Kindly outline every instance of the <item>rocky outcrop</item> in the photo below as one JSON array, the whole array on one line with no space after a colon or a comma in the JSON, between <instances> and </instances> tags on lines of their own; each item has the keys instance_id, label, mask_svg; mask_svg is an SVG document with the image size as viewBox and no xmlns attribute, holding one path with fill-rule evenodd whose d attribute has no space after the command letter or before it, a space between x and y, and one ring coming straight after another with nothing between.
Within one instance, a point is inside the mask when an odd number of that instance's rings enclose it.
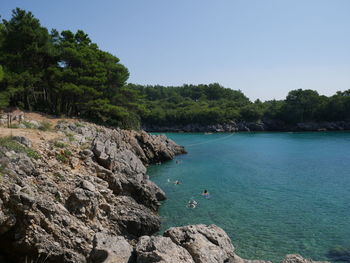
<instances>
[{"instance_id":1,"label":"rocky outcrop","mask_svg":"<svg viewBox=\"0 0 350 263\"><path fill-rule=\"evenodd\" d=\"M99 232L95 235L94 240L94 247L91 254L89 261L97 263L127 263L134 260L133 252L133 248L126 240L123 236L114 236Z\"/></svg>"},{"instance_id":2,"label":"rocky outcrop","mask_svg":"<svg viewBox=\"0 0 350 263\"><path fill-rule=\"evenodd\" d=\"M197 124L177 125L167 126L149 125L145 124L143 127L146 131L151 132L229 132L264 131L296 131L294 132L303 131L333 131L350 130L350 121L324 122L306 122L298 123L294 125L290 125L285 123L281 121L273 120L266 120L258 122L238 122L232 121L227 123L221 124L203 125Z\"/></svg>"},{"instance_id":3,"label":"rocky outcrop","mask_svg":"<svg viewBox=\"0 0 350 263\"><path fill-rule=\"evenodd\" d=\"M192 257L188 251L182 247L175 244L171 239L167 237L157 236L142 236L136 246L137 263L142 263L165 262L172 262L195 263Z\"/></svg>"},{"instance_id":4,"label":"rocky outcrop","mask_svg":"<svg viewBox=\"0 0 350 263\"><path fill-rule=\"evenodd\" d=\"M220 262L229 262L233 258L234 254L234 248L229 237L227 235L223 230L215 225L208 225L210 226L202 225L190 225L192 226L178 227L171 228L164 233L165 236L170 237L172 241L176 244L185 248L191 255L195 262L205 262L209 263Z\"/></svg>"},{"instance_id":5,"label":"rocky outcrop","mask_svg":"<svg viewBox=\"0 0 350 263\"><path fill-rule=\"evenodd\" d=\"M46 141L44 137L41 144L32 149L32 143L25 137L6 138L0 146L0 169L1 177L0 200L0 252L13 262L36 262L45 259L45 262L98 262L123 262L131 252L126 248L129 241L144 235L151 235L159 230L160 222L157 212L160 201L165 199L165 193L149 179L145 169L147 164L169 160L177 154L184 153L184 149L165 137L149 135L144 132L128 131L117 129L111 129L87 123L74 123L62 122L57 125L57 132L62 135L60 140ZM121 257L121 250L126 254Z\"/></svg>"},{"instance_id":6,"label":"rocky outcrop","mask_svg":"<svg viewBox=\"0 0 350 263\"><path fill-rule=\"evenodd\" d=\"M137 263L168 263L183 262L206 263L272 263L269 261L243 259L234 253L234 248L230 239L222 229L215 225L204 225L192 225L181 227L173 227L166 231L163 236L144 236L140 238L135 248L136 260ZM324 263L305 259L299 255L287 255L285 259L280 263Z\"/></svg>"}]
</instances>

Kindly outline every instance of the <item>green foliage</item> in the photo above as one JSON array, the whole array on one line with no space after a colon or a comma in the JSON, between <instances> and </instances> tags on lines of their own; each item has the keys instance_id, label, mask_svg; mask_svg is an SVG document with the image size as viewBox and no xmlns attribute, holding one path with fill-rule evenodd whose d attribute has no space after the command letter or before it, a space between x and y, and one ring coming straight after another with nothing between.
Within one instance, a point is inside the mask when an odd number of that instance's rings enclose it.
<instances>
[{"instance_id":1,"label":"green foliage","mask_svg":"<svg viewBox=\"0 0 350 263\"><path fill-rule=\"evenodd\" d=\"M19 125L17 124L11 124L10 123L9 128L15 129L19 128Z\"/></svg>"},{"instance_id":2,"label":"green foliage","mask_svg":"<svg viewBox=\"0 0 350 263\"><path fill-rule=\"evenodd\" d=\"M43 131L48 131L52 130L52 124L50 122L46 121L41 121L38 129L42 130Z\"/></svg>"},{"instance_id":3,"label":"green foliage","mask_svg":"<svg viewBox=\"0 0 350 263\"><path fill-rule=\"evenodd\" d=\"M23 124L26 128L31 129L37 128L36 127L33 123L26 121L22 121L21 124Z\"/></svg>"},{"instance_id":4,"label":"green foliage","mask_svg":"<svg viewBox=\"0 0 350 263\"><path fill-rule=\"evenodd\" d=\"M74 134L66 131L64 132L67 137L71 143L72 142L76 140L75 139Z\"/></svg>"},{"instance_id":5,"label":"green foliage","mask_svg":"<svg viewBox=\"0 0 350 263\"><path fill-rule=\"evenodd\" d=\"M60 153L56 155L56 159L61 162L64 163L68 163L69 161L69 157L65 156L64 153Z\"/></svg>"},{"instance_id":6,"label":"green foliage","mask_svg":"<svg viewBox=\"0 0 350 263\"><path fill-rule=\"evenodd\" d=\"M0 177L3 177L6 171L6 168L2 165L0 163Z\"/></svg>"},{"instance_id":7,"label":"green foliage","mask_svg":"<svg viewBox=\"0 0 350 263\"><path fill-rule=\"evenodd\" d=\"M225 88L216 83L206 85L184 85L179 87L145 86L129 84L128 87L139 91L143 97L144 110L140 113L143 122L150 124L164 125L185 124L190 124L194 123L203 124L211 124L222 123L234 120L241 119L241 115L248 115L248 109L255 110L256 107L252 105L248 98L240 91ZM248 117L255 120L260 118L262 114L252 112ZM247 110L241 114L241 108L247 107Z\"/></svg>"},{"instance_id":8,"label":"green foliage","mask_svg":"<svg viewBox=\"0 0 350 263\"><path fill-rule=\"evenodd\" d=\"M2 66L0 64L0 82L3 80L4 76L4 74Z\"/></svg>"},{"instance_id":9,"label":"green foliage","mask_svg":"<svg viewBox=\"0 0 350 263\"><path fill-rule=\"evenodd\" d=\"M350 120L350 90L342 92L337 92L336 95L329 97L319 95L316 91L310 90L291 90L285 100L275 101L277 100L262 102L259 100L252 102L240 91L230 90L215 83L207 85L184 85L179 87L145 86L130 84L127 86L137 90L143 95L143 104L146 109L141 113L142 123L163 126L180 125L184 125L196 123L204 125L226 123L230 121L247 121L251 122L271 120L280 121L287 124L294 124L299 122L318 121L331 121Z\"/></svg>"},{"instance_id":10,"label":"green foliage","mask_svg":"<svg viewBox=\"0 0 350 263\"><path fill-rule=\"evenodd\" d=\"M60 141L54 141L54 146L58 148L65 148L66 146L66 144Z\"/></svg>"},{"instance_id":11,"label":"green foliage","mask_svg":"<svg viewBox=\"0 0 350 263\"><path fill-rule=\"evenodd\" d=\"M63 150L59 153L56 155L56 159L61 162L63 163L67 163L69 162L71 155L72 157L72 152L70 151L71 150L65 149Z\"/></svg>"},{"instance_id":12,"label":"green foliage","mask_svg":"<svg viewBox=\"0 0 350 263\"><path fill-rule=\"evenodd\" d=\"M27 156L34 159L38 159L41 158L40 154L35 150L31 148L25 146L13 140L12 137L0 137L0 146L5 148L10 151L11 150L12 150L18 153L23 153L27 154Z\"/></svg>"},{"instance_id":13,"label":"green foliage","mask_svg":"<svg viewBox=\"0 0 350 263\"><path fill-rule=\"evenodd\" d=\"M65 177L59 172L54 172L53 175L59 179L61 181L65 181Z\"/></svg>"},{"instance_id":14,"label":"green foliage","mask_svg":"<svg viewBox=\"0 0 350 263\"><path fill-rule=\"evenodd\" d=\"M54 30L49 34L47 29L40 24L39 20L34 17L32 13L18 8L13 11L11 20L3 20L0 30L0 63L3 67L6 74L0 85L0 109L10 106L15 106L29 110L34 110L54 114L58 116L77 116L101 123L116 126L116 125L131 128L138 128L140 120L138 116L143 109L139 101L138 91L127 88L125 84L129 76L129 70L120 63L118 58L107 52L100 50L96 44L92 42L86 33L80 30L74 33L66 29L60 33ZM42 124L42 129L47 130L48 126ZM3 72L0 68L0 78Z\"/></svg>"}]
</instances>

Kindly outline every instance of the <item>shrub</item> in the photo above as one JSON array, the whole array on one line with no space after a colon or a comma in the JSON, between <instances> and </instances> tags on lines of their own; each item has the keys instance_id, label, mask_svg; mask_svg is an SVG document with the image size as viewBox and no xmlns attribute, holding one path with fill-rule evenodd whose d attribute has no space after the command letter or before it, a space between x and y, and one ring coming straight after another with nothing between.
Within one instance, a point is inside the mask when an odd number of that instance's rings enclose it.
<instances>
[{"instance_id":1,"label":"shrub","mask_svg":"<svg viewBox=\"0 0 350 263\"><path fill-rule=\"evenodd\" d=\"M30 122L26 121L22 121L21 124L23 124L26 128L31 129L35 129L36 127L36 125Z\"/></svg>"},{"instance_id":2,"label":"shrub","mask_svg":"<svg viewBox=\"0 0 350 263\"><path fill-rule=\"evenodd\" d=\"M60 141L55 141L54 144L55 147L60 148L65 148L66 146L66 144Z\"/></svg>"},{"instance_id":3,"label":"shrub","mask_svg":"<svg viewBox=\"0 0 350 263\"><path fill-rule=\"evenodd\" d=\"M0 145L8 150L12 150L18 153L26 153L28 157L35 159L37 159L41 158L40 154L35 150L31 148L25 146L13 140L12 137L8 136L9 137L1 137L0 140Z\"/></svg>"},{"instance_id":4,"label":"shrub","mask_svg":"<svg viewBox=\"0 0 350 263\"><path fill-rule=\"evenodd\" d=\"M11 124L10 123L9 128L19 128L18 124Z\"/></svg>"},{"instance_id":5,"label":"shrub","mask_svg":"<svg viewBox=\"0 0 350 263\"><path fill-rule=\"evenodd\" d=\"M72 157L72 152L67 149L64 150L60 152L60 153L56 155L56 159L61 162L64 163L68 163L70 159L71 155Z\"/></svg>"},{"instance_id":6,"label":"shrub","mask_svg":"<svg viewBox=\"0 0 350 263\"><path fill-rule=\"evenodd\" d=\"M46 121L42 121L40 124L39 129L43 131L48 131L52 130L52 124L50 122Z\"/></svg>"},{"instance_id":7,"label":"shrub","mask_svg":"<svg viewBox=\"0 0 350 263\"><path fill-rule=\"evenodd\" d=\"M77 122L75 123L76 127L85 127L85 125L84 124L80 122Z\"/></svg>"}]
</instances>

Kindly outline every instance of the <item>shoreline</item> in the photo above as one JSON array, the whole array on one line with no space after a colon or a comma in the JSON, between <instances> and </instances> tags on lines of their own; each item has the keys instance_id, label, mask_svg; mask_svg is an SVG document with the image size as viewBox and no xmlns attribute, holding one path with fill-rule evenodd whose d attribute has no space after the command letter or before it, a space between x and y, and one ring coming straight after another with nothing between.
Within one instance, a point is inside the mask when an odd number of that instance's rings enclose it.
<instances>
[{"instance_id":1,"label":"shoreline","mask_svg":"<svg viewBox=\"0 0 350 263\"><path fill-rule=\"evenodd\" d=\"M41 126L23 129L11 129L11 137L4 137L0 149L2 161L7 166L1 167L0 212L0 260L4 258L9 262L36 262L44 258L46 263L70 262L87 263L97 262L144 263L153 262L224 263L270 263L270 261L242 259L236 254L231 240L223 229L215 225L192 225L172 227L161 235L157 234L161 223L158 211L160 204L166 197L164 192L147 175L147 165L173 159L175 155L186 153L185 149L163 135L150 135L143 131L139 132L117 129L111 129L90 123L63 121L57 123L55 130L47 131L37 130ZM287 255L282 263L310 263L315 261L307 260L298 255ZM38 125L32 120L27 120L33 125ZM53 132L56 136L50 137Z\"/></svg>"},{"instance_id":2,"label":"shoreline","mask_svg":"<svg viewBox=\"0 0 350 263\"><path fill-rule=\"evenodd\" d=\"M304 122L298 123L294 125L288 125L281 122L269 121L264 122L233 122L222 124L203 125L197 124L178 125L166 126L144 124L141 128L147 132L172 132L183 133L200 132L222 133L227 132L314 132L337 131L350 131L350 121L326 122Z\"/></svg>"}]
</instances>

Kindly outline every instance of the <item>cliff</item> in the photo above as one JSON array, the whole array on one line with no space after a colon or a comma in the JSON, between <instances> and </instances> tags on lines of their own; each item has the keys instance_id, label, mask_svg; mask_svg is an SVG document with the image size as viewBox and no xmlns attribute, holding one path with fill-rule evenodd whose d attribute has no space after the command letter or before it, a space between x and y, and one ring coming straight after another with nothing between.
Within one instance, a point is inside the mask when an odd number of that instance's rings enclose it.
<instances>
[{"instance_id":1,"label":"cliff","mask_svg":"<svg viewBox=\"0 0 350 263\"><path fill-rule=\"evenodd\" d=\"M265 261L253 261L242 259L236 255L230 239L222 229L214 225L200 225L170 228L161 236L151 236L159 230L160 220L157 211L161 201L165 199L165 193L147 177L146 168L148 164L161 162L172 159L175 155L185 153L185 149L163 136L150 135L145 132L128 131L119 129L110 129L92 124L73 121L63 121L56 123L55 130L43 129L37 130L44 124L29 120L26 124L30 129L12 129L0 128L1 135L12 135L0 138L0 262L127 262L131 263L166 262L203 262L259 263ZM306 263L312 262L295 255L286 257L283 263Z\"/></svg>"}]
</instances>

